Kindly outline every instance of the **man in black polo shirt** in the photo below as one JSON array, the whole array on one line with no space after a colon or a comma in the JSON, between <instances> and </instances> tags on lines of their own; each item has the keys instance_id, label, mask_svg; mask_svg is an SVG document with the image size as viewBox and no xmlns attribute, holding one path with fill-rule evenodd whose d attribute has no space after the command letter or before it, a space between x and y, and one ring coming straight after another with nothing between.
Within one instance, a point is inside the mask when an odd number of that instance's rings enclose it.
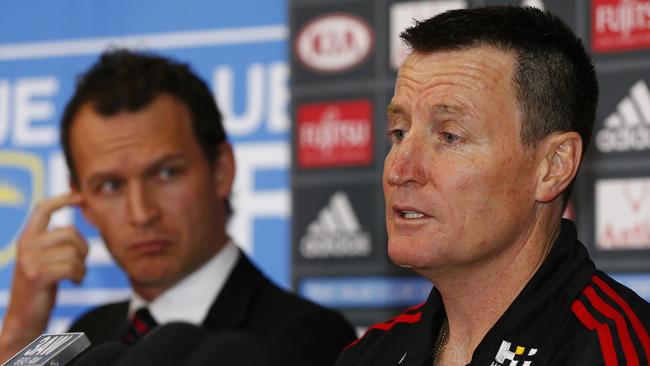
<instances>
[{"instance_id":1,"label":"man in black polo shirt","mask_svg":"<svg viewBox=\"0 0 650 366\"><path fill-rule=\"evenodd\" d=\"M396 264L413 269L435 284L427 302L371 329L339 356L338 366L425 365L527 366L574 365L647 365L650 358L650 306L643 299L595 268L584 247L577 239L573 222L561 219L573 182L591 136L597 103L598 87L593 65L582 44L559 18L535 8L496 7L451 11L419 23L403 32L402 39L413 49L398 73L395 94L387 110L392 147L386 158L383 175L389 255Z\"/></svg>"}]
</instances>

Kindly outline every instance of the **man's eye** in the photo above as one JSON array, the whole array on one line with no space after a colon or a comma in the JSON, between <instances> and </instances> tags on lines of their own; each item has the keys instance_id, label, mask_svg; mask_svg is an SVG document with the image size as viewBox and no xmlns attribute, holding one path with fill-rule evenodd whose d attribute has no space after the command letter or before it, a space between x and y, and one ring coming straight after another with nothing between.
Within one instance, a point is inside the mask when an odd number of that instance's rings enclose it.
<instances>
[{"instance_id":1,"label":"man's eye","mask_svg":"<svg viewBox=\"0 0 650 366\"><path fill-rule=\"evenodd\" d=\"M452 133L446 132L441 132L440 134L441 138L445 143L450 144L458 144L462 142L462 138L459 136Z\"/></svg>"},{"instance_id":2,"label":"man's eye","mask_svg":"<svg viewBox=\"0 0 650 366\"><path fill-rule=\"evenodd\" d=\"M162 168L159 172L159 177L163 179L164 180L168 180L173 178L178 175L179 169L174 168L170 167L164 167L166 168Z\"/></svg>"},{"instance_id":3,"label":"man's eye","mask_svg":"<svg viewBox=\"0 0 650 366\"><path fill-rule=\"evenodd\" d=\"M100 192L105 194L112 193L113 193L119 190L121 186L121 182L117 180L109 180L102 182L98 187Z\"/></svg>"},{"instance_id":4,"label":"man's eye","mask_svg":"<svg viewBox=\"0 0 650 366\"><path fill-rule=\"evenodd\" d=\"M392 142L401 142L404 138L406 134L406 131L402 129L393 129L388 132L388 134Z\"/></svg>"}]
</instances>

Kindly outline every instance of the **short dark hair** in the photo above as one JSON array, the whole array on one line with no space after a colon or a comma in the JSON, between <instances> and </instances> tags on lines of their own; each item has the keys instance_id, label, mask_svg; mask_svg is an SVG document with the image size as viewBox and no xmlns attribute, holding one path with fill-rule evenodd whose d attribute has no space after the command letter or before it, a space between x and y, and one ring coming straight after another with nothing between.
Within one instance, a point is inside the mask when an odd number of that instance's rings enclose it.
<instances>
[{"instance_id":1,"label":"short dark hair","mask_svg":"<svg viewBox=\"0 0 650 366\"><path fill-rule=\"evenodd\" d=\"M69 169L71 182L77 186L79 182L71 149L70 133L72 124L81 107L91 102L96 112L103 116L111 116L124 111L133 112L145 107L160 95L167 94L176 98L187 106L191 115L193 133L206 159L212 164L218 155L218 145L227 139L222 122L222 117L211 92L206 83L193 72L189 65L150 53L121 49L111 49L102 54L98 61L87 71L78 77L74 94L64 110L61 125L61 142ZM226 203L227 211L230 212L230 205L227 199Z\"/></svg>"},{"instance_id":2,"label":"short dark hair","mask_svg":"<svg viewBox=\"0 0 650 366\"><path fill-rule=\"evenodd\" d=\"M594 126L598 99L598 84L593 63L582 42L562 20L549 12L530 7L495 6L471 9L451 10L415 24L401 33L401 38L413 51L425 54L438 51L461 50L484 46L494 47L513 54L515 61L514 81L518 100L523 113L521 132L522 144L533 147L536 142L556 131L575 131L581 136L583 143L583 156L589 144ZM565 193L564 198L566 203L572 184Z\"/></svg>"}]
</instances>

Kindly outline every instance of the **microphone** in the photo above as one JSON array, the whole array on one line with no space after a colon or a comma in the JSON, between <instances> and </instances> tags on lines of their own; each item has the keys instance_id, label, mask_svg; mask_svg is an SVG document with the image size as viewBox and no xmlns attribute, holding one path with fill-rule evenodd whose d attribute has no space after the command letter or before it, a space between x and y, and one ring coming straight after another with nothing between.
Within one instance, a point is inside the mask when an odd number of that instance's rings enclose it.
<instances>
[{"instance_id":1,"label":"microphone","mask_svg":"<svg viewBox=\"0 0 650 366\"><path fill-rule=\"evenodd\" d=\"M193 349L206 337L207 331L192 324L177 322L163 325L154 330L142 340L137 343L116 362L114 366L177 366L182 364L186 360Z\"/></svg>"},{"instance_id":2,"label":"microphone","mask_svg":"<svg viewBox=\"0 0 650 366\"><path fill-rule=\"evenodd\" d=\"M211 336L201 343L188 359L184 366L203 366L208 365L231 366L264 366L268 365L264 352L256 340L250 335L240 332L222 332Z\"/></svg>"},{"instance_id":3,"label":"microphone","mask_svg":"<svg viewBox=\"0 0 650 366\"><path fill-rule=\"evenodd\" d=\"M123 343L115 342L105 342L91 349L85 353L74 362L72 366L110 366L120 357L131 348Z\"/></svg>"},{"instance_id":4,"label":"microphone","mask_svg":"<svg viewBox=\"0 0 650 366\"><path fill-rule=\"evenodd\" d=\"M59 334L44 334L38 337L28 345L1 366L61 366L65 365L90 346L90 342L84 333L61 333Z\"/></svg>"}]
</instances>

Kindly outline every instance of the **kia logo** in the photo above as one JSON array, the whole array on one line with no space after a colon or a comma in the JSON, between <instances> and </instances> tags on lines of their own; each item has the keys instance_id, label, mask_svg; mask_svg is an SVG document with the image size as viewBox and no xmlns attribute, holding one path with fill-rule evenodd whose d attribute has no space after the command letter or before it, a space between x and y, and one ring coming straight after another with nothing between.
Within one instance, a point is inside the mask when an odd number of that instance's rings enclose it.
<instances>
[{"instance_id":1,"label":"kia logo","mask_svg":"<svg viewBox=\"0 0 650 366\"><path fill-rule=\"evenodd\" d=\"M306 23L298 33L295 43L295 50L299 61L308 68L314 71L326 73L335 73L349 70L366 60L374 44L374 33L367 21L355 15L342 13L330 13L315 18Z\"/></svg>"}]
</instances>

